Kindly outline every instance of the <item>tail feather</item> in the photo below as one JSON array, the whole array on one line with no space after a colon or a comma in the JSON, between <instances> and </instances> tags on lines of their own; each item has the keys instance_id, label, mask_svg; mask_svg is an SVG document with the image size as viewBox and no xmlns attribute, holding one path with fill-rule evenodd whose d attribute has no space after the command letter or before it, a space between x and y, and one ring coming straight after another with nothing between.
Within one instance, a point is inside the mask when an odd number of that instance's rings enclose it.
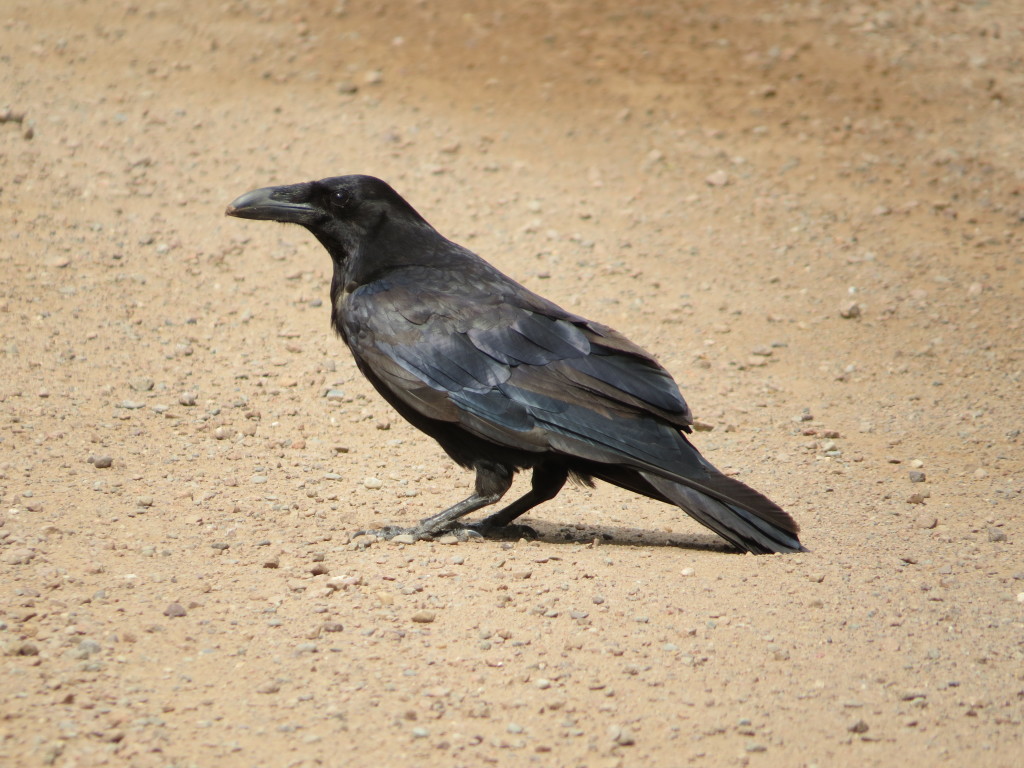
<instances>
[{"instance_id":1,"label":"tail feather","mask_svg":"<svg viewBox=\"0 0 1024 768\"><path fill-rule=\"evenodd\" d=\"M735 479L719 473L713 484L724 488L707 488L716 494L711 496L703 490L676 482L647 471L640 471L640 475L663 496L681 508L695 519L741 549L757 554L806 551L797 538L798 526L786 512L761 494Z\"/></svg>"}]
</instances>

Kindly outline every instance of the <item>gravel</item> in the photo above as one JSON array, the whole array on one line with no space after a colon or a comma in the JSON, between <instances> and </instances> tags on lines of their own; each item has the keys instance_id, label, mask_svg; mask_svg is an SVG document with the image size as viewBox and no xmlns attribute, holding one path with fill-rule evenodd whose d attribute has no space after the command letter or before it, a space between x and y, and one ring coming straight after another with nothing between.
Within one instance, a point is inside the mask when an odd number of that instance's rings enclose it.
<instances>
[{"instance_id":1,"label":"gravel","mask_svg":"<svg viewBox=\"0 0 1024 768\"><path fill-rule=\"evenodd\" d=\"M777 4L751 18L742 4L557 5L555 20L526 8L495 14L473 4L261 3L90 4L18 3L0 25L5 110L22 118L0 124L4 174L0 233L0 617L3 765L351 765L723 765L884 764L1015 765L1024 748L1020 711L1021 433L1022 140L1020 34L1001 3ZM474 478L380 399L329 326L332 261L306 231L223 218L224 204L246 189L344 171L382 175L443 232L568 309L622 331L666 365L700 421L689 438L712 463L792 511L809 551L781 557L741 556L674 508L615 488L572 485L526 515L539 540L390 543L354 531L412 525L471 492ZM529 471L521 471L503 503L529 490Z\"/></svg>"},{"instance_id":2,"label":"gravel","mask_svg":"<svg viewBox=\"0 0 1024 768\"><path fill-rule=\"evenodd\" d=\"M173 618L179 618L187 615L186 609L181 604L176 602L172 602L164 609L163 614L166 616Z\"/></svg>"}]
</instances>

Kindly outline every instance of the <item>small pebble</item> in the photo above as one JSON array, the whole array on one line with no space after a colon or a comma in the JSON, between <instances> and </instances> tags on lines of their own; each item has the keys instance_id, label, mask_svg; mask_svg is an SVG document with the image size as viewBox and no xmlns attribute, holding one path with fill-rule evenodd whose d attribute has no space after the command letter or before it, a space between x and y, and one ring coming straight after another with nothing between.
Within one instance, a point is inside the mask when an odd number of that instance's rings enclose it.
<instances>
[{"instance_id":1,"label":"small pebble","mask_svg":"<svg viewBox=\"0 0 1024 768\"><path fill-rule=\"evenodd\" d=\"M608 734L612 741L621 746L629 746L635 744L635 738L632 732L627 727L616 725L611 725L608 730Z\"/></svg>"},{"instance_id":2,"label":"small pebble","mask_svg":"<svg viewBox=\"0 0 1024 768\"><path fill-rule=\"evenodd\" d=\"M29 563L35 556L35 552L27 548L16 548L5 552L2 557L2 563L13 565L21 565Z\"/></svg>"},{"instance_id":3,"label":"small pebble","mask_svg":"<svg viewBox=\"0 0 1024 768\"><path fill-rule=\"evenodd\" d=\"M390 539L393 543L408 545L415 544L416 542L416 537L411 534L400 534L395 536Z\"/></svg>"},{"instance_id":4,"label":"small pebble","mask_svg":"<svg viewBox=\"0 0 1024 768\"><path fill-rule=\"evenodd\" d=\"M916 526L923 529L934 529L937 524L937 519L934 515L922 514L916 518L915 523Z\"/></svg>"},{"instance_id":5,"label":"small pebble","mask_svg":"<svg viewBox=\"0 0 1024 768\"><path fill-rule=\"evenodd\" d=\"M365 488L372 490L380 489L383 485L383 481L375 477L369 476L363 479L363 484Z\"/></svg>"},{"instance_id":6,"label":"small pebble","mask_svg":"<svg viewBox=\"0 0 1024 768\"><path fill-rule=\"evenodd\" d=\"M276 681L269 681L262 684L256 688L256 692L260 694L274 694L280 692L280 684Z\"/></svg>"},{"instance_id":7,"label":"small pebble","mask_svg":"<svg viewBox=\"0 0 1024 768\"><path fill-rule=\"evenodd\" d=\"M187 615L184 607L179 603L175 602L168 605L163 612L164 615L170 617L183 617Z\"/></svg>"},{"instance_id":8,"label":"small pebble","mask_svg":"<svg viewBox=\"0 0 1024 768\"><path fill-rule=\"evenodd\" d=\"M190 407L196 405L197 399L196 393L192 392L182 392L179 396L178 401L180 405Z\"/></svg>"},{"instance_id":9,"label":"small pebble","mask_svg":"<svg viewBox=\"0 0 1024 768\"><path fill-rule=\"evenodd\" d=\"M866 733L869 729L868 724L862 719L858 719L847 726L847 730L852 733L859 734Z\"/></svg>"},{"instance_id":10,"label":"small pebble","mask_svg":"<svg viewBox=\"0 0 1024 768\"><path fill-rule=\"evenodd\" d=\"M728 184L731 179L726 171L719 169L706 176L704 181L708 186L715 187L722 187Z\"/></svg>"},{"instance_id":11,"label":"small pebble","mask_svg":"<svg viewBox=\"0 0 1024 768\"><path fill-rule=\"evenodd\" d=\"M101 648L100 644L93 640L89 639L83 639L78 645L78 650L84 659L92 655L100 652Z\"/></svg>"},{"instance_id":12,"label":"small pebble","mask_svg":"<svg viewBox=\"0 0 1024 768\"><path fill-rule=\"evenodd\" d=\"M108 468L112 466L113 458L107 455L96 455L88 457L88 462L92 464L96 468Z\"/></svg>"},{"instance_id":13,"label":"small pebble","mask_svg":"<svg viewBox=\"0 0 1024 768\"><path fill-rule=\"evenodd\" d=\"M422 610L412 614L411 620L416 623L430 623L434 622L436 615L434 611Z\"/></svg>"},{"instance_id":14,"label":"small pebble","mask_svg":"<svg viewBox=\"0 0 1024 768\"><path fill-rule=\"evenodd\" d=\"M850 301L841 305L839 309L839 314L842 319L855 319L860 317L862 313L862 309L858 302Z\"/></svg>"},{"instance_id":15,"label":"small pebble","mask_svg":"<svg viewBox=\"0 0 1024 768\"><path fill-rule=\"evenodd\" d=\"M990 526L987 530L988 541L993 542L1002 542L1007 540L1007 536L1004 530L994 526Z\"/></svg>"},{"instance_id":16,"label":"small pebble","mask_svg":"<svg viewBox=\"0 0 1024 768\"><path fill-rule=\"evenodd\" d=\"M4 647L5 655L30 656L39 656L39 649L33 642L16 642Z\"/></svg>"},{"instance_id":17,"label":"small pebble","mask_svg":"<svg viewBox=\"0 0 1024 768\"><path fill-rule=\"evenodd\" d=\"M918 470L911 470L908 474L910 482L915 483L920 483L925 482L926 478L925 472Z\"/></svg>"},{"instance_id":18,"label":"small pebble","mask_svg":"<svg viewBox=\"0 0 1024 768\"><path fill-rule=\"evenodd\" d=\"M271 569L277 569L280 565L280 559L281 553L278 551L268 553L262 558L261 567Z\"/></svg>"},{"instance_id":19,"label":"small pebble","mask_svg":"<svg viewBox=\"0 0 1024 768\"><path fill-rule=\"evenodd\" d=\"M695 573L695 569L691 567L686 567L680 570L680 575L686 577L693 576Z\"/></svg>"}]
</instances>

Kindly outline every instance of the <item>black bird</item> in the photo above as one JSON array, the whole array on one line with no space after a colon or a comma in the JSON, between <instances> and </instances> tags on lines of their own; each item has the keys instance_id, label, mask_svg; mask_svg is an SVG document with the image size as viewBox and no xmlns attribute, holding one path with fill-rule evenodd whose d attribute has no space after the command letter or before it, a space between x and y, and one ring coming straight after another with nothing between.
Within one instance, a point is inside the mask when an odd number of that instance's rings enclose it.
<instances>
[{"instance_id":1,"label":"black bird","mask_svg":"<svg viewBox=\"0 0 1024 768\"><path fill-rule=\"evenodd\" d=\"M673 378L651 355L612 329L569 312L525 288L465 248L443 237L385 182L370 176L350 175L291 185L261 188L238 197L226 209L227 216L301 224L328 250L333 262L332 323L351 350L358 367L380 393L406 420L435 439L455 462L476 472L474 493L410 529L389 528L380 534L387 537L402 532L425 537L456 529L495 530L557 494L569 476L591 485L594 477L678 507L740 549L758 553L802 551L796 521L765 496L714 468L688 441L692 416ZM532 490L475 526L459 526L458 518L499 501L510 487L515 471L532 469Z\"/></svg>"}]
</instances>

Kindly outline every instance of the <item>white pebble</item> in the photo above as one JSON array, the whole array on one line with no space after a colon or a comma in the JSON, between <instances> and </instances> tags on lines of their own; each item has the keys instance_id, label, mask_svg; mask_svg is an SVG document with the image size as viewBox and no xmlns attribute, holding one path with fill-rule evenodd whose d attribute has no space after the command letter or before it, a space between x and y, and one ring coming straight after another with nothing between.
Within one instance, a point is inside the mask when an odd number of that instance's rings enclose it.
<instances>
[{"instance_id":1,"label":"white pebble","mask_svg":"<svg viewBox=\"0 0 1024 768\"><path fill-rule=\"evenodd\" d=\"M706 176L705 182L708 186L717 187L721 187L727 185L730 179L728 173L723 170L718 170Z\"/></svg>"},{"instance_id":2,"label":"white pebble","mask_svg":"<svg viewBox=\"0 0 1024 768\"><path fill-rule=\"evenodd\" d=\"M862 311L861 306L856 302L851 302L842 303L839 309L839 314L841 318L848 319L853 319L861 317Z\"/></svg>"}]
</instances>

